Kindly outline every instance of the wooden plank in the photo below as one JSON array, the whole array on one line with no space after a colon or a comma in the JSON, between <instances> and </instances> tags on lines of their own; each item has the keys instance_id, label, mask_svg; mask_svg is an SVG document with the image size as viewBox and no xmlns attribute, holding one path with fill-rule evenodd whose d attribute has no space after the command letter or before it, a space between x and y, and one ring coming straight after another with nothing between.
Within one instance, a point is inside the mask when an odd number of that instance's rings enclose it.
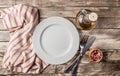
<instances>
[{"instance_id":1,"label":"wooden plank","mask_svg":"<svg viewBox=\"0 0 120 76\"><path fill-rule=\"evenodd\" d=\"M119 34L120 30L120 29L96 29L92 30L90 33L89 31L89 35L97 37L96 38L96 40L92 47L95 47L103 49L115 49L115 48L119 49L120 45L120 41L119 43L120 39L120 32ZM116 46L116 44L117 44L117 45Z\"/></svg>"},{"instance_id":2,"label":"wooden plank","mask_svg":"<svg viewBox=\"0 0 120 76\"><path fill-rule=\"evenodd\" d=\"M89 9L96 12L97 13L99 17L120 17L120 13L119 15L120 11L120 8L118 7L73 7L65 6L67 7L59 6L53 6L55 7L51 6L51 7L46 6L41 8L41 7L41 6L37 8L39 8L41 12L39 13L41 13L41 17L48 17L55 16L70 17L75 17L76 15L79 11L79 10L84 9Z\"/></svg>"},{"instance_id":3,"label":"wooden plank","mask_svg":"<svg viewBox=\"0 0 120 76\"><path fill-rule=\"evenodd\" d=\"M118 49L115 50L111 52L107 53L107 56L108 62L115 61L120 61L120 50L116 50Z\"/></svg>"},{"instance_id":4,"label":"wooden plank","mask_svg":"<svg viewBox=\"0 0 120 76\"><path fill-rule=\"evenodd\" d=\"M4 0L0 0L0 5L4 5L7 4L8 5L15 4L15 0L6 0L8 1Z\"/></svg>"},{"instance_id":5,"label":"wooden plank","mask_svg":"<svg viewBox=\"0 0 120 76\"><path fill-rule=\"evenodd\" d=\"M49 3L51 2L47 1L49 2L45 1L43 1L43 2L38 0L34 1L33 0L31 1L17 0L16 3L17 4L21 3L26 4L32 6L34 6L40 9L41 13L41 17L45 17L56 16L71 17L75 17L79 10L84 9L89 9L94 11L98 13L99 17L120 17L120 13L119 15L120 11L120 8L118 7L110 7L104 6L101 4L103 7L86 6L84 7L79 4L79 6L74 6L76 5L72 6L66 5L71 3L61 4L60 5L59 1L57 5L56 2ZM64 3L63 1L62 3ZM75 3L77 3L76 1ZM26 3L27 2L29 3Z\"/></svg>"},{"instance_id":6,"label":"wooden plank","mask_svg":"<svg viewBox=\"0 0 120 76\"><path fill-rule=\"evenodd\" d=\"M0 55L0 63L2 62L3 56L1 57ZM3 64L0 64L0 69L1 67L1 65Z\"/></svg>"},{"instance_id":7,"label":"wooden plank","mask_svg":"<svg viewBox=\"0 0 120 76\"><path fill-rule=\"evenodd\" d=\"M92 47L94 47L102 49L120 49L120 44L119 40L111 39L102 39L104 40L99 39L101 40L96 40L93 45Z\"/></svg>"},{"instance_id":8,"label":"wooden plank","mask_svg":"<svg viewBox=\"0 0 120 76\"><path fill-rule=\"evenodd\" d=\"M0 42L0 52L4 52L7 48L8 42Z\"/></svg>"},{"instance_id":9,"label":"wooden plank","mask_svg":"<svg viewBox=\"0 0 120 76\"><path fill-rule=\"evenodd\" d=\"M5 75L10 76L11 73L11 76L13 76L11 71L6 69L7 68L0 68L0 76L7 76Z\"/></svg>"},{"instance_id":10,"label":"wooden plank","mask_svg":"<svg viewBox=\"0 0 120 76\"><path fill-rule=\"evenodd\" d=\"M116 39L96 39L96 40L92 46L94 48L107 49L120 49L120 41ZM0 51L3 52L5 52L3 51L8 48L7 47L8 42L0 42Z\"/></svg>"},{"instance_id":11,"label":"wooden plank","mask_svg":"<svg viewBox=\"0 0 120 76\"><path fill-rule=\"evenodd\" d=\"M90 31L88 31L90 35L96 36L98 40L99 39L115 39L119 41L120 37L120 32L119 34L120 30L120 29L94 29ZM84 32L84 31L83 30L83 32Z\"/></svg>"},{"instance_id":12,"label":"wooden plank","mask_svg":"<svg viewBox=\"0 0 120 76\"><path fill-rule=\"evenodd\" d=\"M120 71L111 71L107 72L101 71L103 72L99 71L101 72L97 71L90 71L92 72L85 73L81 73L81 72L76 74L79 76L87 76L85 75L90 76L119 76L120 75Z\"/></svg>"},{"instance_id":13,"label":"wooden plank","mask_svg":"<svg viewBox=\"0 0 120 76\"><path fill-rule=\"evenodd\" d=\"M2 19L0 19L0 31L5 30L6 30L4 26L3 25Z\"/></svg>"},{"instance_id":14,"label":"wooden plank","mask_svg":"<svg viewBox=\"0 0 120 76\"><path fill-rule=\"evenodd\" d=\"M106 62L107 63L103 62L97 63L91 62L89 63L84 64L80 64L79 68L80 67L78 71L79 72L83 74L86 74L84 73L88 74L93 73L93 74L97 72L97 73L104 72L109 72L120 71L119 67L118 69L119 63L112 63L108 62L110 63Z\"/></svg>"},{"instance_id":15,"label":"wooden plank","mask_svg":"<svg viewBox=\"0 0 120 76\"><path fill-rule=\"evenodd\" d=\"M120 18L116 17L118 18L112 17L100 17L99 16L98 21L96 28L101 28L105 29L110 28L108 29L112 28L116 28L114 29L119 28L120 28ZM0 31L5 31L8 30L4 28L2 21L2 19L0 19ZM66 18L73 22L75 22L75 18L70 18L68 17ZM42 20L45 19L44 17Z\"/></svg>"},{"instance_id":16,"label":"wooden plank","mask_svg":"<svg viewBox=\"0 0 120 76\"><path fill-rule=\"evenodd\" d=\"M61 0L49 0L43 1L45 0L38 0L42 2L42 6L54 6L52 5L57 6L61 5L66 6L75 6L73 7L77 6L76 7L82 6L86 7L87 6L111 6L109 7L116 6L120 6L120 2L119 1L115 1L111 0L112 1L97 0L72 0L74 1L68 0L63 1Z\"/></svg>"},{"instance_id":17,"label":"wooden plank","mask_svg":"<svg viewBox=\"0 0 120 76\"><path fill-rule=\"evenodd\" d=\"M0 41L5 42L9 41L10 37L9 35L9 31L0 31Z\"/></svg>"},{"instance_id":18,"label":"wooden plank","mask_svg":"<svg viewBox=\"0 0 120 76\"><path fill-rule=\"evenodd\" d=\"M103 7L101 6L107 6L111 7L120 6L120 2L112 2L106 1L108 2L100 1L101 0L94 2L90 1L86 1L86 6L94 6L92 7L96 6L94 7L101 7L99 6Z\"/></svg>"},{"instance_id":19,"label":"wooden plank","mask_svg":"<svg viewBox=\"0 0 120 76\"><path fill-rule=\"evenodd\" d=\"M15 0L0 0L0 7L9 7L15 5Z\"/></svg>"},{"instance_id":20,"label":"wooden plank","mask_svg":"<svg viewBox=\"0 0 120 76\"><path fill-rule=\"evenodd\" d=\"M119 24L120 20L118 17L106 17L108 18L104 17L99 17L98 19L96 28L120 28L120 22Z\"/></svg>"},{"instance_id":21,"label":"wooden plank","mask_svg":"<svg viewBox=\"0 0 120 76\"><path fill-rule=\"evenodd\" d=\"M96 6L94 7L106 7L104 6L111 7L115 7L116 5L116 7L120 6L120 1L112 1L114 0L108 1L102 0L96 1L98 0L91 0L93 1L89 0L85 1L86 0L82 1L84 0L75 0L73 1L69 0L63 1L65 2L58 0L45 0L47 1L41 0L33 0L35 1L31 0L11 0L7 1L3 1L0 3L1 7L5 7L3 6L7 7L5 5L11 6L17 4L15 5L20 4L25 4L33 6L39 5L42 6L47 6L51 7L52 5L57 6L67 6L80 7L84 7L88 6L92 7ZM8 1L9 4L7 4ZM68 2L70 3L67 3Z\"/></svg>"},{"instance_id":22,"label":"wooden plank","mask_svg":"<svg viewBox=\"0 0 120 76\"><path fill-rule=\"evenodd\" d=\"M24 4L32 6L37 6L41 5L41 0L15 0L15 4L17 5L18 4Z\"/></svg>"}]
</instances>

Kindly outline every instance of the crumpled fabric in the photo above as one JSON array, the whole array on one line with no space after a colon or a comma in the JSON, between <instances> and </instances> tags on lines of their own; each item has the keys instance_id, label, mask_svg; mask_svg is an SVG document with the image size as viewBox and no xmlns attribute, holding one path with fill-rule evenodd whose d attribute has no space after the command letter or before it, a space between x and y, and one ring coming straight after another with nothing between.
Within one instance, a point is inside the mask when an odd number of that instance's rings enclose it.
<instances>
[{"instance_id":1,"label":"crumpled fabric","mask_svg":"<svg viewBox=\"0 0 120 76\"><path fill-rule=\"evenodd\" d=\"M37 8L32 7L21 4L17 5L16 5L9 8L7 8L0 10L1 19L2 17L3 19L3 24L6 29L10 31L10 36L11 34L10 38L11 37L8 45L6 50L4 54L3 61L3 67L8 69L12 69L12 70L17 72L32 73L39 73L45 68L49 65L46 63L37 56L33 48L32 39L33 31L35 27L39 22L39 13Z\"/></svg>"}]
</instances>

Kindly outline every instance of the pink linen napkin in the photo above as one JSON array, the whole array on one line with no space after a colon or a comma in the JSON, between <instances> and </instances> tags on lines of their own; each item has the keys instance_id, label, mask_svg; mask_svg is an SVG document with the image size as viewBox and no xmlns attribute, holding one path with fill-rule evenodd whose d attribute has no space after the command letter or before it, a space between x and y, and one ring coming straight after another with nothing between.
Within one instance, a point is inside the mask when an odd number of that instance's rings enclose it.
<instances>
[{"instance_id":1,"label":"pink linen napkin","mask_svg":"<svg viewBox=\"0 0 120 76\"><path fill-rule=\"evenodd\" d=\"M32 38L32 33L34 28L39 22L39 16L38 9L36 8L31 7L21 4L17 5L16 5L10 8L6 8L2 10L0 10L1 16L3 19L3 24L5 28L9 30L12 35L10 39L9 43L4 55L3 62L3 67L5 68L12 69L12 70L17 72L32 73L40 73L48 64L43 61L40 59L38 57L35 53L34 49L33 51Z\"/></svg>"}]
</instances>

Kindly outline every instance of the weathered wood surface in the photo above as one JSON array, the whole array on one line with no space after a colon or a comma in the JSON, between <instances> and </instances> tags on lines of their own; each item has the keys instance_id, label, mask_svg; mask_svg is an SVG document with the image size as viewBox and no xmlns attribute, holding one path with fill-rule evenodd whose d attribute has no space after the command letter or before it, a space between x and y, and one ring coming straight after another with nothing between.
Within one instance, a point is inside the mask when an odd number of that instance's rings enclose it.
<instances>
[{"instance_id":1,"label":"weathered wood surface","mask_svg":"<svg viewBox=\"0 0 120 76\"><path fill-rule=\"evenodd\" d=\"M99 17L97 24L95 28L99 29L97 28L102 29L116 29L120 28L120 24L119 21L120 23L120 18L112 17ZM1 18L0 21L0 31L6 31L6 30L3 25L2 20ZM75 23L75 17L65 17L68 19L74 23ZM44 17L40 19L42 20L41 21L46 18Z\"/></svg>"},{"instance_id":2,"label":"weathered wood surface","mask_svg":"<svg viewBox=\"0 0 120 76\"><path fill-rule=\"evenodd\" d=\"M98 23L94 30L93 30L88 34L96 36L97 38L95 42L92 47L100 48L103 52L104 56L103 60L99 63L95 63L91 62L87 56L84 56L80 64L80 67L78 71L78 76L120 76L120 0L0 0L0 9L2 9L10 7L20 3L25 4L36 7L36 8L40 9L40 14L41 20L51 16L60 16L68 18L70 21L75 22L75 17L79 10L84 8L92 10L98 13L99 16ZM17 73L10 71L9 71L4 68L2 68L2 59L4 55L4 52L6 49L10 39L10 34L8 30L4 28L2 23L2 19L0 17L0 76L4 75L13 76L13 75L18 76L41 76L39 75L48 76L70 76L70 73L67 74L63 73L63 71L67 64L71 63L70 62L60 65L51 65L47 68L46 68L42 74L29 74Z\"/></svg>"}]
</instances>

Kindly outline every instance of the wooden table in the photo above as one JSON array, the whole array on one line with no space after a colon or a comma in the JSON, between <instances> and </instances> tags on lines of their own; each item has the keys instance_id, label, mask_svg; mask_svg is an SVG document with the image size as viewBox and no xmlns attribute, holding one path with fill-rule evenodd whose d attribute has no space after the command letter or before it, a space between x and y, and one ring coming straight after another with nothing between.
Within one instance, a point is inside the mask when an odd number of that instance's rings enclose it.
<instances>
[{"instance_id":1,"label":"wooden table","mask_svg":"<svg viewBox=\"0 0 120 76\"><path fill-rule=\"evenodd\" d=\"M80 64L80 66L78 72L78 76L92 76L90 75L99 76L120 76L120 0L0 0L0 9L2 9L13 6L20 3L27 4L31 6L34 6L40 9L40 14L41 20L48 17L53 16L58 16L65 17L74 22L75 17L77 13L79 10L84 8L92 10L98 13L99 17L97 26L96 27L90 34L96 36L97 38L95 42L92 47L100 48L103 52L104 56L103 61L99 63L90 62L87 56L84 56ZM2 60L4 52L10 39L9 32L9 31L4 28L2 23L2 19L0 19L0 75L12 75L10 76L17 75L21 75L21 76L25 75L29 75L31 74L15 73L11 71L7 71L6 69L2 68ZM53 76L70 76L70 73L67 74L63 73L63 71L66 65L70 63L68 61L68 63L61 65L56 65L58 66L52 65L50 65L42 74L42 75Z\"/></svg>"}]
</instances>

